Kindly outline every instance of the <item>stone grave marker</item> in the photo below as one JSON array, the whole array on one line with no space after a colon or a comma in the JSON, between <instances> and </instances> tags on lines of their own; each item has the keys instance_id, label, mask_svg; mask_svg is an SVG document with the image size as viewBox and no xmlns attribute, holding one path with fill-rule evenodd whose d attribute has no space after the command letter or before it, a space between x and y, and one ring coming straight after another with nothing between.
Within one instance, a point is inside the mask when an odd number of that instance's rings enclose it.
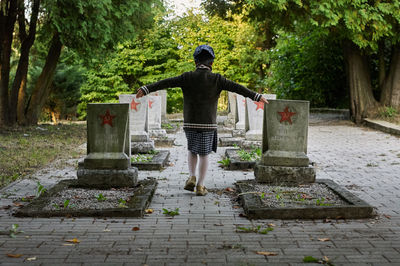
<instances>
[{"instance_id":1,"label":"stone grave marker","mask_svg":"<svg viewBox=\"0 0 400 266\"><path fill-rule=\"evenodd\" d=\"M246 112L245 129L246 127L245 139L253 141L260 141L262 138L263 117L264 111L264 103L254 101L250 98L246 98ZM262 94L268 100L272 100L276 99L276 94Z\"/></svg>"},{"instance_id":2,"label":"stone grave marker","mask_svg":"<svg viewBox=\"0 0 400 266\"><path fill-rule=\"evenodd\" d=\"M236 97L236 93L230 92L228 90L228 97L229 111L225 124L227 126L235 125L236 121L236 117L237 113L236 108L237 110Z\"/></svg>"},{"instance_id":3,"label":"stone grave marker","mask_svg":"<svg viewBox=\"0 0 400 266\"><path fill-rule=\"evenodd\" d=\"M129 119L129 104L123 104L111 103L107 104L88 104L87 113L87 155L79 166L77 174L78 178L78 183L83 186L108 188L109 187L119 187L132 186L137 183L137 169L132 167L130 163L130 148Z\"/></svg>"},{"instance_id":4,"label":"stone grave marker","mask_svg":"<svg viewBox=\"0 0 400 266\"><path fill-rule=\"evenodd\" d=\"M296 184L311 183L315 181L315 169L310 164L307 155L308 122L309 110L309 101L277 100L269 100L270 103L265 105L263 120L262 151L262 159L256 164L254 172L257 182L263 182L277 184L292 183Z\"/></svg>"},{"instance_id":5,"label":"stone grave marker","mask_svg":"<svg viewBox=\"0 0 400 266\"><path fill-rule=\"evenodd\" d=\"M145 153L150 151L154 149L154 141L150 140L148 130L149 132L149 126L148 97L146 96L137 99L135 94L120 94L119 97L119 103L129 103L129 126L131 138L131 153Z\"/></svg>"},{"instance_id":6,"label":"stone grave marker","mask_svg":"<svg viewBox=\"0 0 400 266\"><path fill-rule=\"evenodd\" d=\"M236 120L235 129L240 130L245 130L245 122L246 102L245 97L241 96L243 95L236 94L236 114L235 116Z\"/></svg>"},{"instance_id":7,"label":"stone grave marker","mask_svg":"<svg viewBox=\"0 0 400 266\"><path fill-rule=\"evenodd\" d=\"M149 126L149 130L150 136L155 137L166 137L166 130L161 128L161 122L162 118L161 114L162 104L162 97L153 95L154 96L149 95L151 96L148 96L148 100Z\"/></svg>"},{"instance_id":8,"label":"stone grave marker","mask_svg":"<svg viewBox=\"0 0 400 266\"><path fill-rule=\"evenodd\" d=\"M167 113L167 91L165 90L161 90L149 94L149 96L161 96L161 121L166 121L167 119L166 115Z\"/></svg>"}]
</instances>

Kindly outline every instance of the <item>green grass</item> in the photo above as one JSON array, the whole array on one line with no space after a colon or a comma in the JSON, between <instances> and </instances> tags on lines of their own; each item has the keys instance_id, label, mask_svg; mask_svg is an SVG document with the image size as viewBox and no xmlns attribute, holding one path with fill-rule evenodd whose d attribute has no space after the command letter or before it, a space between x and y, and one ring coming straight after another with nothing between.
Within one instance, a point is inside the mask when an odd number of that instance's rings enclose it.
<instances>
[{"instance_id":1,"label":"green grass","mask_svg":"<svg viewBox=\"0 0 400 266\"><path fill-rule=\"evenodd\" d=\"M0 128L0 187L4 186L20 178L22 178L56 159L78 158L79 156L84 155L76 151L78 146L86 142L86 123L70 123L66 124L51 125L49 124L41 124L37 126L9 128Z\"/></svg>"}]
</instances>

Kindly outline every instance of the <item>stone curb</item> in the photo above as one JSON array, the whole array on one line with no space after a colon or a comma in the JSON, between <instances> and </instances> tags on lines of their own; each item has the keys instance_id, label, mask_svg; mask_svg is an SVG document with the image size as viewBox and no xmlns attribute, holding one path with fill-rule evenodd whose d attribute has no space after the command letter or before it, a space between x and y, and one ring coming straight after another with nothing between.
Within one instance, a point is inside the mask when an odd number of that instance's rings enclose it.
<instances>
[{"instance_id":1,"label":"stone curb","mask_svg":"<svg viewBox=\"0 0 400 266\"><path fill-rule=\"evenodd\" d=\"M337 184L331 180L327 179L320 179L315 181L317 183L324 184L328 186L331 190L337 194L343 199L349 203L349 205L343 206L316 206L281 208L269 208L264 206L259 195L253 194L245 194L239 196L243 205L243 208L248 218L253 219L317 219L334 218L351 219L368 218L373 216L373 207ZM241 182L237 182L238 192L241 193L245 191L244 187L249 183L247 180Z\"/></svg>"},{"instance_id":2,"label":"stone curb","mask_svg":"<svg viewBox=\"0 0 400 266\"><path fill-rule=\"evenodd\" d=\"M256 161L242 161L238 155L237 154L238 149L226 149L225 154L226 157L230 159L230 161L229 166L225 169L232 170L240 170L253 169L256 163Z\"/></svg>"},{"instance_id":3,"label":"stone curb","mask_svg":"<svg viewBox=\"0 0 400 266\"><path fill-rule=\"evenodd\" d=\"M365 125L371 128L382 131L386 133L387 133L400 136L400 126L398 126L396 125L385 121L379 120L369 119L367 118L363 120L363 121Z\"/></svg>"},{"instance_id":4,"label":"stone curb","mask_svg":"<svg viewBox=\"0 0 400 266\"><path fill-rule=\"evenodd\" d=\"M73 209L44 211L43 208L47 203L49 199L60 191L69 187L73 187L78 184L76 179L62 180L52 188L49 191L14 213L14 216L19 217L42 217L46 218L53 217L64 217L68 216L77 217L143 217L145 210L150 203L156 189L158 182L154 179L142 180L138 182L137 191L134 192L134 195L127 204L128 208L121 208L99 209L96 210L92 209L81 209L75 210Z\"/></svg>"}]
</instances>

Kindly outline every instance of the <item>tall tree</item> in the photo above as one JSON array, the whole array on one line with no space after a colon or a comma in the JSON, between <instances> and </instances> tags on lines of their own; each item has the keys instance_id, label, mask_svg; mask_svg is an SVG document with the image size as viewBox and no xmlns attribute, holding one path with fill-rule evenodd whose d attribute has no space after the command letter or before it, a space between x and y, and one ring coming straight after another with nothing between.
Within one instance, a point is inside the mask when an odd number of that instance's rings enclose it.
<instances>
[{"instance_id":1,"label":"tall tree","mask_svg":"<svg viewBox=\"0 0 400 266\"><path fill-rule=\"evenodd\" d=\"M342 41L343 47L343 54L346 62L347 76L350 90L351 112L356 123L361 122L363 118L374 112L379 105L389 105L400 110L400 62L399 58L400 40L400 0L378 0L374 1L360 0L356 1L344 0L327 0L317 1L295 0L261 0L257 1L251 0L235 0L224 2L239 3L248 11L248 19L253 19L251 15L257 14L256 18L264 16L266 22L281 15L286 14L282 19L286 30L291 26L305 22L311 22L314 26L329 31L332 37ZM373 90L371 56L379 55L379 77L378 88L381 93L377 100L373 94ZM205 2L214 2L220 0L205 0Z\"/></svg>"},{"instance_id":2,"label":"tall tree","mask_svg":"<svg viewBox=\"0 0 400 266\"><path fill-rule=\"evenodd\" d=\"M160 2L159 0L144 1L136 0L36 0L1 0L0 19L0 38L1 44L0 51L1 57L0 66L1 72L0 99L0 126L5 124L12 125L16 123L18 118L19 123L33 124L37 123L42 108L49 94L57 64L64 46L77 52L89 62L95 55L103 54L112 49L114 45L120 41L134 37L140 29L148 27L151 23L153 16L152 7ZM43 69L30 95L26 96L27 71L28 67L30 50L38 34L51 36L48 51ZM20 43L18 50L19 62L13 84L9 88L11 47L13 40L14 33L18 33ZM25 19L25 14L30 14L30 20ZM37 33L38 23L41 30ZM25 30L29 24L29 33ZM18 20L18 27L15 26Z\"/></svg>"}]
</instances>

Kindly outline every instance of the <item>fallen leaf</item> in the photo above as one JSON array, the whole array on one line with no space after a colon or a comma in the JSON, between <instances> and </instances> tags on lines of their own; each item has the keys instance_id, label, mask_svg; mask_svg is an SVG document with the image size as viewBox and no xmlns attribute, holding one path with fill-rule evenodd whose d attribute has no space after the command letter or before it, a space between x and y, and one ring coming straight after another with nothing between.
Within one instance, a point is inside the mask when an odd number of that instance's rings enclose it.
<instances>
[{"instance_id":1,"label":"fallen leaf","mask_svg":"<svg viewBox=\"0 0 400 266\"><path fill-rule=\"evenodd\" d=\"M266 224L270 227L275 227L276 225L272 223Z\"/></svg>"},{"instance_id":2,"label":"fallen leaf","mask_svg":"<svg viewBox=\"0 0 400 266\"><path fill-rule=\"evenodd\" d=\"M133 226L132 231L139 231L141 229L138 227L134 227Z\"/></svg>"},{"instance_id":3,"label":"fallen leaf","mask_svg":"<svg viewBox=\"0 0 400 266\"><path fill-rule=\"evenodd\" d=\"M279 254L276 252L260 251L257 251L256 254L260 255L269 256L276 256Z\"/></svg>"},{"instance_id":4,"label":"fallen leaf","mask_svg":"<svg viewBox=\"0 0 400 266\"><path fill-rule=\"evenodd\" d=\"M384 214L383 216L387 218L387 219L391 219L391 216L389 215Z\"/></svg>"},{"instance_id":5,"label":"fallen leaf","mask_svg":"<svg viewBox=\"0 0 400 266\"><path fill-rule=\"evenodd\" d=\"M70 240L66 240L66 242L75 243L80 243L80 240L76 239L78 238L74 238Z\"/></svg>"},{"instance_id":6,"label":"fallen leaf","mask_svg":"<svg viewBox=\"0 0 400 266\"><path fill-rule=\"evenodd\" d=\"M241 214L240 212L239 217L246 217L248 216L242 213Z\"/></svg>"},{"instance_id":7,"label":"fallen leaf","mask_svg":"<svg viewBox=\"0 0 400 266\"><path fill-rule=\"evenodd\" d=\"M305 194L302 194L301 198L306 199L312 199L313 197L309 195Z\"/></svg>"},{"instance_id":8,"label":"fallen leaf","mask_svg":"<svg viewBox=\"0 0 400 266\"><path fill-rule=\"evenodd\" d=\"M323 262L327 263L331 261L330 260L327 256L325 256L322 258Z\"/></svg>"},{"instance_id":9,"label":"fallen leaf","mask_svg":"<svg viewBox=\"0 0 400 266\"><path fill-rule=\"evenodd\" d=\"M5 254L9 257L14 258L19 258L23 256L22 254Z\"/></svg>"},{"instance_id":10,"label":"fallen leaf","mask_svg":"<svg viewBox=\"0 0 400 266\"><path fill-rule=\"evenodd\" d=\"M7 206L2 206L2 209L6 210L11 208L13 206L9 205L5 205Z\"/></svg>"},{"instance_id":11,"label":"fallen leaf","mask_svg":"<svg viewBox=\"0 0 400 266\"><path fill-rule=\"evenodd\" d=\"M103 232L111 232L111 230L109 229L104 229Z\"/></svg>"},{"instance_id":12,"label":"fallen leaf","mask_svg":"<svg viewBox=\"0 0 400 266\"><path fill-rule=\"evenodd\" d=\"M74 246L74 244L62 244L65 246Z\"/></svg>"},{"instance_id":13,"label":"fallen leaf","mask_svg":"<svg viewBox=\"0 0 400 266\"><path fill-rule=\"evenodd\" d=\"M145 213L150 214L154 212L154 210L152 209L145 209Z\"/></svg>"},{"instance_id":14,"label":"fallen leaf","mask_svg":"<svg viewBox=\"0 0 400 266\"><path fill-rule=\"evenodd\" d=\"M241 207L237 205L234 205L233 208L235 209L239 209Z\"/></svg>"},{"instance_id":15,"label":"fallen leaf","mask_svg":"<svg viewBox=\"0 0 400 266\"><path fill-rule=\"evenodd\" d=\"M221 223L219 224L214 224L214 226L225 226Z\"/></svg>"},{"instance_id":16,"label":"fallen leaf","mask_svg":"<svg viewBox=\"0 0 400 266\"><path fill-rule=\"evenodd\" d=\"M330 238L318 238L318 242L319 241L323 242L330 241Z\"/></svg>"},{"instance_id":17,"label":"fallen leaf","mask_svg":"<svg viewBox=\"0 0 400 266\"><path fill-rule=\"evenodd\" d=\"M28 261L33 261L37 259L36 257L31 257L26 259Z\"/></svg>"},{"instance_id":18,"label":"fallen leaf","mask_svg":"<svg viewBox=\"0 0 400 266\"><path fill-rule=\"evenodd\" d=\"M225 190L229 192L233 192L234 191L231 187L227 187Z\"/></svg>"},{"instance_id":19,"label":"fallen leaf","mask_svg":"<svg viewBox=\"0 0 400 266\"><path fill-rule=\"evenodd\" d=\"M24 205L18 202L13 202L14 205L18 207L23 207Z\"/></svg>"}]
</instances>

